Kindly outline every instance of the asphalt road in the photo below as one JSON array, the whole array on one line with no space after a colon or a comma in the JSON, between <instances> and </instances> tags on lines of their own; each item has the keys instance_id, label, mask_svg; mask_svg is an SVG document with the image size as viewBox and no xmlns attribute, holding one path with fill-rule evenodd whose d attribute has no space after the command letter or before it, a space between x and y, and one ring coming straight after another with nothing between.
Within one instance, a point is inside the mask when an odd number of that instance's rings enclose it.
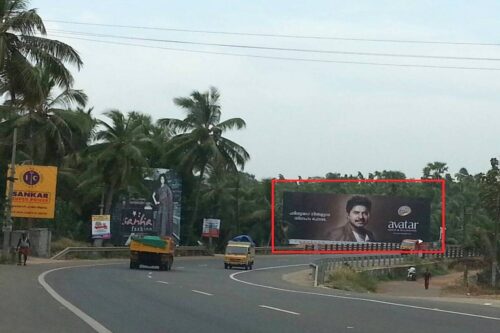
<instances>
[{"instance_id":1,"label":"asphalt road","mask_svg":"<svg viewBox=\"0 0 500 333\"><path fill-rule=\"evenodd\" d=\"M408 299L394 298L371 294L356 294L322 288L302 287L283 280L281 275L305 268L316 256L258 256L254 271L234 270L224 270L221 258L176 258L172 271L163 272L153 269L130 270L124 261L105 265L67 268L46 273L45 280L55 292L101 325L97 329L119 332L277 332L441 332L445 333L472 332L499 332L500 322L500 308L482 305L453 303L421 299ZM36 298L29 311L35 311L36 315L18 319L30 323L17 332L93 332L89 326L50 296L40 285L35 285ZM34 268L32 273L39 273L54 266ZM4 320L0 318L0 331L4 332L5 325Z\"/></svg>"}]
</instances>

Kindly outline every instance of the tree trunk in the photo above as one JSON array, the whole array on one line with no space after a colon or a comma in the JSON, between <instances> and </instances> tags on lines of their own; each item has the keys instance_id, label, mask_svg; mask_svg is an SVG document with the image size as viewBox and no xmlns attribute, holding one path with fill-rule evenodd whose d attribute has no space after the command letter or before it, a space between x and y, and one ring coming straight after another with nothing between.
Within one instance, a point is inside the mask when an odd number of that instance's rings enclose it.
<instances>
[{"instance_id":1,"label":"tree trunk","mask_svg":"<svg viewBox=\"0 0 500 333\"><path fill-rule=\"evenodd\" d=\"M198 184L197 188L197 192L195 196L195 204L192 217L189 226L189 231L195 238L196 236L194 233L194 229L197 219L199 200L201 191L201 187L203 179L205 169L205 165L204 165L201 170L200 172Z\"/></svg>"},{"instance_id":2,"label":"tree trunk","mask_svg":"<svg viewBox=\"0 0 500 333\"><path fill-rule=\"evenodd\" d=\"M115 192L113 184L110 184L106 195L106 200L104 214L108 215L109 213L110 215L111 208L113 201L114 192Z\"/></svg>"}]
</instances>

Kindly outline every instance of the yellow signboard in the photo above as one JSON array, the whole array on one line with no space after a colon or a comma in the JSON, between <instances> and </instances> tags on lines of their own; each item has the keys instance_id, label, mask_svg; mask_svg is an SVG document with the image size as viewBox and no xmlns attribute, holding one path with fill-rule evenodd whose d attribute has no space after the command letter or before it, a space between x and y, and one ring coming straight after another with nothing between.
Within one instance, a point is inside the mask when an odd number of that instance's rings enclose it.
<instances>
[{"instance_id":1,"label":"yellow signboard","mask_svg":"<svg viewBox=\"0 0 500 333\"><path fill-rule=\"evenodd\" d=\"M15 170L15 179L12 200L12 217L45 218L49 219L54 218L55 203L56 197L57 167L49 166L25 165L16 165ZM10 167L8 173L10 176Z\"/></svg>"}]
</instances>

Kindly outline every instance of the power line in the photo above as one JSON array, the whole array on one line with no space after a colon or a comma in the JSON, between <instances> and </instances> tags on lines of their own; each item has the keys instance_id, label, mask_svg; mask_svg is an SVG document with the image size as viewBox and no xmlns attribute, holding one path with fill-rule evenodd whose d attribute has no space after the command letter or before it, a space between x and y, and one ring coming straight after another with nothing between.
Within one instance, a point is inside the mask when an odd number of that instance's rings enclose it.
<instances>
[{"instance_id":1,"label":"power line","mask_svg":"<svg viewBox=\"0 0 500 333\"><path fill-rule=\"evenodd\" d=\"M431 65L409 64L380 63L376 62L345 61L339 60L328 60L303 58L285 57L269 56L250 54L241 54L224 52L220 52L174 48L139 44L111 41L99 40L87 38L52 34L52 36L57 37L80 40L116 45L140 47L154 49L177 51L183 52L230 56L254 58L277 60L306 62L323 63L354 64L361 65L384 66L397 67L405 67L439 69L477 70L486 71L500 71L500 68L480 67L445 66Z\"/></svg>"},{"instance_id":2,"label":"power line","mask_svg":"<svg viewBox=\"0 0 500 333\"><path fill-rule=\"evenodd\" d=\"M154 42L208 46L232 48L252 49L278 51L300 52L305 53L334 54L348 55L367 56L390 57L416 58L425 59L455 60L482 61L500 61L500 58L470 57L442 56L408 54L388 53L358 52L354 51L323 50L313 49L291 48L274 47L250 45L235 44L212 43L188 41L151 38L104 34L62 30L55 29L49 31L66 34L75 35L94 37L100 37L121 39L136 40Z\"/></svg>"},{"instance_id":3,"label":"power line","mask_svg":"<svg viewBox=\"0 0 500 333\"><path fill-rule=\"evenodd\" d=\"M281 38L300 39L333 40L348 41L371 42L398 43L429 44L456 45L485 46L500 46L500 43L461 42L443 41L413 40L385 39L355 38L326 36L300 35L281 34L261 33L239 32L220 31L212 30L200 30L192 29L172 28L147 26L125 25L108 24L59 20L45 20L43 21L57 23L78 25L91 26L96 26L122 28L150 30L162 31L185 32L193 33L214 34L244 36L267 37Z\"/></svg>"}]
</instances>

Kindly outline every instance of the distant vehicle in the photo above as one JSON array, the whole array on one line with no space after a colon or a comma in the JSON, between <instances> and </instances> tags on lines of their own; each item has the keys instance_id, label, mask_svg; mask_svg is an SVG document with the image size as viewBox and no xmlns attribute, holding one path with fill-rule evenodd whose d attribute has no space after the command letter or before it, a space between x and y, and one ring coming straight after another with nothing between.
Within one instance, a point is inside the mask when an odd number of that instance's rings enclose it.
<instances>
[{"instance_id":1,"label":"distant vehicle","mask_svg":"<svg viewBox=\"0 0 500 333\"><path fill-rule=\"evenodd\" d=\"M404 239L401 244L400 246L400 250L408 250L413 251L424 250L428 249L429 245L430 244L426 243L419 239Z\"/></svg>"},{"instance_id":2,"label":"distant vehicle","mask_svg":"<svg viewBox=\"0 0 500 333\"><path fill-rule=\"evenodd\" d=\"M407 280L410 281L416 281L416 277L417 277L416 273L416 269L415 267L411 267L408 269Z\"/></svg>"},{"instance_id":3,"label":"distant vehicle","mask_svg":"<svg viewBox=\"0 0 500 333\"><path fill-rule=\"evenodd\" d=\"M253 268L255 257L255 246L253 242L243 241L234 241L234 240L227 243L224 259L224 269L230 269L234 266L243 267L247 270Z\"/></svg>"},{"instance_id":4,"label":"distant vehicle","mask_svg":"<svg viewBox=\"0 0 500 333\"><path fill-rule=\"evenodd\" d=\"M140 265L153 266L159 266L159 270L170 270L173 264L175 247L175 242L172 237L146 236L131 236L130 241L130 269L138 269Z\"/></svg>"},{"instance_id":5,"label":"distant vehicle","mask_svg":"<svg viewBox=\"0 0 500 333\"><path fill-rule=\"evenodd\" d=\"M240 236L235 236L232 240L232 241L239 242L248 242L252 243L253 246L255 246L255 244L252 239L249 235L238 235Z\"/></svg>"}]
</instances>

